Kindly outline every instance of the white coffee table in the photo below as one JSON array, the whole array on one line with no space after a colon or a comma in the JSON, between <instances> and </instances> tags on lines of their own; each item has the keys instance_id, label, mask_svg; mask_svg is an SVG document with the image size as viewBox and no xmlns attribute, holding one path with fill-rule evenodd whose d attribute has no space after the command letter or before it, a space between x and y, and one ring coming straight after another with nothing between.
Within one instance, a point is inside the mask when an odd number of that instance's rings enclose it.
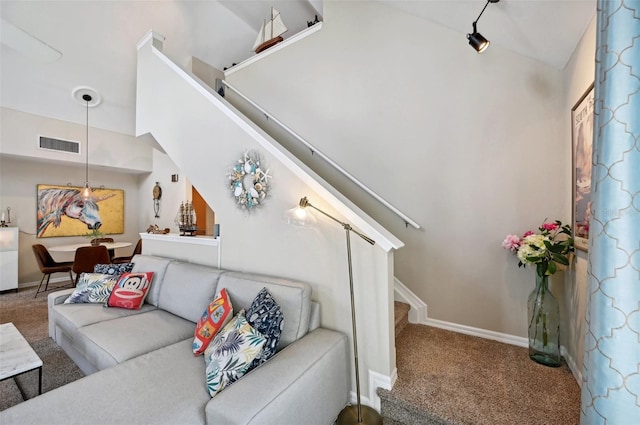
<instances>
[{"instance_id":1,"label":"white coffee table","mask_svg":"<svg viewBox=\"0 0 640 425\"><path fill-rule=\"evenodd\" d=\"M33 349L14 325L13 323L0 324L0 381L37 369L39 377L38 394L42 394L42 369L43 363Z\"/></svg>"}]
</instances>

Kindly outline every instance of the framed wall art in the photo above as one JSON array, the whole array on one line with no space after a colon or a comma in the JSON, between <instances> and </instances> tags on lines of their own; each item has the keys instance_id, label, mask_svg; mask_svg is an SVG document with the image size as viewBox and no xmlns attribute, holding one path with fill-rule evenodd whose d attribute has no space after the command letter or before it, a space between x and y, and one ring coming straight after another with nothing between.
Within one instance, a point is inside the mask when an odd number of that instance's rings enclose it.
<instances>
[{"instance_id":1,"label":"framed wall art","mask_svg":"<svg viewBox=\"0 0 640 425\"><path fill-rule=\"evenodd\" d=\"M106 234L124 234L124 190L99 188L93 189L93 199L89 201L83 200L80 194L83 187L37 184L37 238L72 236L85 236L98 226L100 232Z\"/></svg>"},{"instance_id":2,"label":"framed wall art","mask_svg":"<svg viewBox=\"0 0 640 425\"><path fill-rule=\"evenodd\" d=\"M573 186L572 195L572 216L575 244L576 248L584 251L588 250L589 228L589 222L591 203L590 195L591 189L592 157L592 152L594 133L594 86L593 82L587 90L574 106L571 111L572 137L572 182Z\"/></svg>"}]
</instances>

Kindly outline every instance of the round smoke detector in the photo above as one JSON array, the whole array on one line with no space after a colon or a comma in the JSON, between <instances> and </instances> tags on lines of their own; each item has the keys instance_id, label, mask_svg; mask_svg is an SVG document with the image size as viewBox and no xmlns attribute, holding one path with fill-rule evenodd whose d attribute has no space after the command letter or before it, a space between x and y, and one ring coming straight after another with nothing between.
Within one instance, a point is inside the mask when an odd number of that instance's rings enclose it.
<instances>
[{"instance_id":1,"label":"round smoke detector","mask_svg":"<svg viewBox=\"0 0 640 425\"><path fill-rule=\"evenodd\" d=\"M98 106L101 102L101 97L99 93L94 89L90 87L84 86L80 86L73 89L72 93L72 97L78 102L84 106L87 106L87 101L85 96L89 96L88 106L93 107Z\"/></svg>"}]
</instances>

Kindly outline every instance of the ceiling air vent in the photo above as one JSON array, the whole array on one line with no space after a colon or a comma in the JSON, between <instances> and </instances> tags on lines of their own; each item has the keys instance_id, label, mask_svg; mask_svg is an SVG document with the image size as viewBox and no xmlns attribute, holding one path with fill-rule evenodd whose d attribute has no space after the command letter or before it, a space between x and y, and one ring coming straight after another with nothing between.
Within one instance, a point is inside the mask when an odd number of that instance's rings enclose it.
<instances>
[{"instance_id":1,"label":"ceiling air vent","mask_svg":"<svg viewBox=\"0 0 640 425\"><path fill-rule=\"evenodd\" d=\"M39 139L39 148L43 149L61 152L73 153L78 154L79 152L80 146L79 142L70 141L64 140L45 137L40 136Z\"/></svg>"}]
</instances>

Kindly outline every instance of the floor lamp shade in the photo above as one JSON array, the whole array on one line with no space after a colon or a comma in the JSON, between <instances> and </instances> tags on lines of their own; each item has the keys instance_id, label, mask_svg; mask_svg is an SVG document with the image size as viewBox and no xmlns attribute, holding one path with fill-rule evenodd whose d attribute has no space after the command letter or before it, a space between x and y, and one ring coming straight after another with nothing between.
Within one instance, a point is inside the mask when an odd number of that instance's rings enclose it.
<instances>
[{"instance_id":1,"label":"floor lamp shade","mask_svg":"<svg viewBox=\"0 0 640 425\"><path fill-rule=\"evenodd\" d=\"M352 265L351 245L350 234L354 233L373 246L376 242L367 236L353 229L350 224L341 221L311 204L307 198L303 196L300 200L298 207L286 212L285 218L288 223L303 226L309 226L311 222L315 223L315 218L307 212L308 207L320 213L341 225L345 229L347 254L348 272L350 291L351 312L352 320L352 333L357 399L356 405L350 405L345 407L340 413L337 419L337 425L360 424L377 424L382 425L382 419L379 413L373 408L361 404L357 338L357 333Z\"/></svg>"}]
</instances>

